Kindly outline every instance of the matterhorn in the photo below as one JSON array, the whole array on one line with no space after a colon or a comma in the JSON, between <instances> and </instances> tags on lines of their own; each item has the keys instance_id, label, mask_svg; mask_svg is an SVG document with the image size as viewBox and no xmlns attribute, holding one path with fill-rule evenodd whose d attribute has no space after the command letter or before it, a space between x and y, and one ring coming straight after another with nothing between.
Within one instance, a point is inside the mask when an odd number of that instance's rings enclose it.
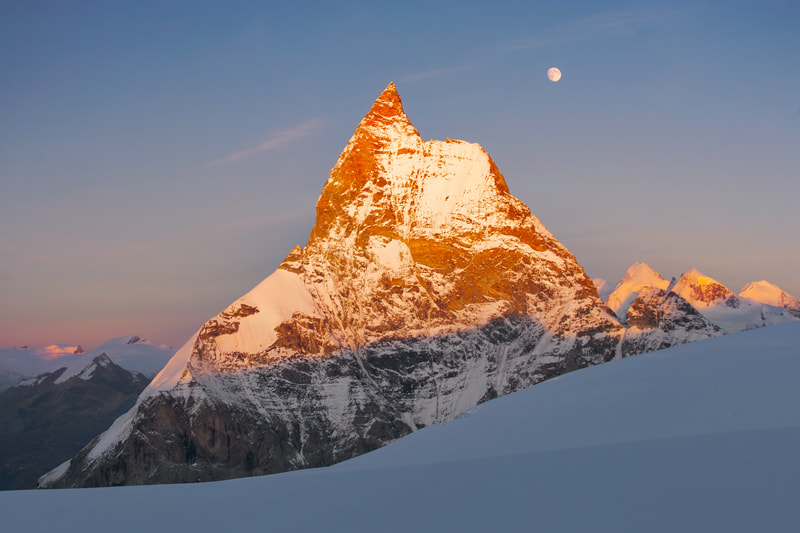
<instances>
[{"instance_id":1,"label":"matterhorn","mask_svg":"<svg viewBox=\"0 0 800 533\"><path fill-rule=\"evenodd\" d=\"M425 426L445 422L481 402L585 366L601 363L619 356L624 328L600 299L594 286L573 256L511 192L492 158L477 144L454 140L424 141L405 114L394 84L389 84L365 116L335 164L317 202L317 220L306 245L293 249L274 273L199 328L138 398L136 405L72 459L41 478L40 485L65 487L205 481L328 465L371 450Z\"/></svg>"}]
</instances>

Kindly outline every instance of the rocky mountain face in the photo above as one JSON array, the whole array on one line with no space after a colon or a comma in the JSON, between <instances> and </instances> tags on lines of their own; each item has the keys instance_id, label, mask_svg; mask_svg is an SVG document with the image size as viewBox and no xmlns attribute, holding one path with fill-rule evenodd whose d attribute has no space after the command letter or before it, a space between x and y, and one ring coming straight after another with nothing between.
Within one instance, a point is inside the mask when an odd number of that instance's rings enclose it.
<instances>
[{"instance_id":1,"label":"rocky mountain face","mask_svg":"<svg viewBox=\"0 0 800 533\"><path fill-rule=\"evenodd\" d=\"M639 289L638 295L627 311L627 328L622 346L622 356L626 357L725 334L724 330L712 323L702 314L677 293L653 287Z\"/></svg>"},{"instance_id":2,"label":"rocky mountain face","mask_svg":"<svg viewBox=\"0 0 800 533\"><path fill-rule=\"evenodd\" d=\"M693 267L682 275L672 290L697 308L703 308L718 305L722 305L732 308L737 308L740 304L739 300L733 292L721 283L703 274Z\"/></svg>"},{"instance_id":3,"label":"rocky mountain face","mask_svg":"<svg viewBox=\"0 0 800 533\"><path fill-rule=\"evenodd\" d=\"M495 163L479 145L456 140L424 141L405 115L394 85L390 84L364 117L331 172L317 203L317 219L306 246L294 248L276 272L200 328L140 396L135 406L71 460L43 477L40 485L61 487L204 481L326 465L372 450L421 427L446 421L482 401L520 389L568 371L609 360L618 355L623 330L573 256L509 190Z\"/></svg>"},{"instance_id":4,"label":"rocky mountain face","mask_svg":"<svg viewBox=\"0 0 800 533\"><path fill-rule=\"evenodd\" d=\"M105 354L97 356L75 375L63 381L59 381L65 372L65 368L27 380L0 393L0 470L0 490L9 489L35 488L38 477L75 454L118 416L131 408L140 392L145 388L147 381L141 374L129 372L113 363Z\"/></svg>"}]
</instances>

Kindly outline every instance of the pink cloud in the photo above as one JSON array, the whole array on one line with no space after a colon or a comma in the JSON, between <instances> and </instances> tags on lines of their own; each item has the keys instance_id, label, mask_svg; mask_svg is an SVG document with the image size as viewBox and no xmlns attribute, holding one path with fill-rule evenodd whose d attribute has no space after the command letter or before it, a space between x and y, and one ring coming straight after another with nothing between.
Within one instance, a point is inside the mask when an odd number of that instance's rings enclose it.
<instances>
[{"instance_id":1,"label":"pink cloud","mask_svg":"<svg viewBox=\"0 0 800 533\"><path fill-rule=\"evenodd\" d=\"M307 121L285 130L280 131L275 133L256 147L236 152L212 162L212 164L221 164L235 161L264 152L273 150L282 147L307 136L326 125L326 121L320 118L316 118Z\"/></svg>"},{"instance_id":2,"label":"pink cloud","mask_svg":"<svg viewBox=\"0 0 800 533\"><path fill-rule=\"evenodd\" d=\"M46 346L42 348L36 349L40 356L41 355L51 358L57 358L70 355L74 355L79 346L73 346L61 345L51 344L53 345Z\"/></svg>"}]
</instances>

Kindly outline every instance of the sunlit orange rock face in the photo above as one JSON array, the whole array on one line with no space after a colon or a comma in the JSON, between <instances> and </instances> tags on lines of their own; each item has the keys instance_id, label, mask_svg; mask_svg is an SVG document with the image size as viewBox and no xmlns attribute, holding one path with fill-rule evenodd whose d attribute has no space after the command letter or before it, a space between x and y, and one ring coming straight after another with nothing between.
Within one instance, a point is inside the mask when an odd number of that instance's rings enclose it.
<instances>
[{"instance_id":1,"label":"sunlit orange rock face","mask_svg":"<svg viewBox=\"0 0 800 533\"><path fill-rule=\"evenodd\" d=\"M352 348L390 336L411 337L427 334L432 329L452 330L479 325L499 316L544 313L570 301L590 299L596 291L572 255L544 227L522 202L513 197L493 160L479 145L453 140L424 142L405 114L394 84L388 85L359 126L332 171L317 203L317 220L306 247L294 257L291 268L298 269L343 346ZM552 324L555 334L560 325ZM610 321L603 326L613 328Z\"/></svg>"}]
</instances>

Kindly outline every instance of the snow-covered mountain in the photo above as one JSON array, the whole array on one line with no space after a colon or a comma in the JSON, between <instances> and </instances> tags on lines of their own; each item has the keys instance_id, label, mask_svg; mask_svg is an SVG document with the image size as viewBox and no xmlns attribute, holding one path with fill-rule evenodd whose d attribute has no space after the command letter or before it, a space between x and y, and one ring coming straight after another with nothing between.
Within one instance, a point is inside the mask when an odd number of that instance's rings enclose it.
<instances>
[{"instance_id":1,"label":"snow-covered mountain","mask_svg":"<svg viewBox=\"0 0 800 533\"><path fill-rule=\"evenodd\" d=\"M723 330L713 324L681 296L669 290L670 283L646 263L636 263L630 266L625 275L606 299L609 307L627 327L619 355L625 357L724 334Z\"/></svg>"},{"instance_id":2,"label":"snow-covered mountain","mask_svg":"<svg viewBox=\"0 0 800 533\"><path fill-rule=\"evenodd\" d=\"M176 351L168 346L153 344L138 336L134 335L110 339L94 350L86 352L78 345L57 344L38 348L27 347L0 349L0 373L9 374L8 386L16 384L19 380L57 371L61 368L68 368L62 377L62 381L78 373L89 364L97 356L104 354L118 365L132 372L139 372L150 378L160 371ZM21 378L12 382L11 377Z\"/></svg>"},{"instance_id":3,"label":"snow-covered mountain","mask_svg":"<svg viewBox=\"0 0 800 533\"><path fill-rule=\"evenodd\" d=\"M738 295L741 298L748 298L757 302L777 307L792 309L800 311L800 299L797 298L787 293L777 286L764 280L760 281L749 283L742 288Z\"/></svg>"},{"instance_id":4,"label":"snow-covered mountain","mask_svg":"<svg viewBox=\"0 0 800 533\"><path fill-rule=\"evenodd\" d=\"M654 287L678 295L694 309L700 312L706 319L726 332L733 332L800 319L800 307L794 307L796 299L775 286L764 281L752 283L745 286L738 296L723 284L692 267L679 278L668 282L645 263L634 263L620 282L606 300L609 306L624 324L627 320L627 310L641 292ZM682 332L670 327L669 340L661 334L648 336L652 342L656 337L662 337L666 345L680 344L679 338L693 339L703 328L690 327L684 322L689 329ZM630 335L625 337L630 340L639 335L629 330ZM682 303L679 307L688 310ZM644 344L635 349L643 348Z\"/></svg>"},{"instance_id":5,"label":"snow-covered mountain","mask_svg":"<svg viewBox=\"0 0 800 533\"><path fill-rule=\"evenodd\" d=\"M390 83L361 122L331 172L318 201L316 222L306 246L293 249L278 270L207 323L180 349L140 397L135 407L73 459L47 478L50 486L83 486L211 480L331 464L374 449L422 427L447 421L474 405L577 368L608 361L616 355L623 328L597 296L596 290L574 257L510 191L493 161L479 145L456 140L424 141L406 117L394 85Z\"/></svg>"},{"instance_id":6,"label":"snow-covered mountain","mask_svg":"<svg viewBox=\"0 0 800 533\"><path fill-rule=\"evenodd\" d=\"M646 263L634 263L627 271L625 275L609 295L606 301L608 305L621 321L625 323L627 310L637 297L641 290L653 287L660 289L667 289L669 282L666 280Z\"/></svg>"},{"instance_id":7,"label":"snow-covered mountain","mask_svg":"<svg viewBox=\"0 0 800 533\"><path fill-rule=\"evenodd\" d=\"M733 308L738 306L738 300L733 292L724 285L710 277L703 274L695 268L689 268L679 279L672 290L698 309L704 309L715 306L724 305Z\"/></svg>"},{"instance_id":8,"label":"snow-covered mountain","mask_svg":"<svg viewBox=\"0 0 800 533\"><path fill-rule=\"evenodd\" d=\"M780 307L764 304L744 296L737 296L723 284L693 268L682 275L672 290L681 296L697 309L712 322L728 332L738 331L782 323L800 318L791 311Z\"/></svg>"},{"instance_id":9,"label":"snow-covered mountain","mask_svg":"<svg viewBox=\"0 0 800 533\"><path fill-rule=\"evenodd\" d=\"M628 326L622 346L623 357L661 349L721 335L725 333L722 329L712 323L702 314L678 294L655 287L639 287L636 299L628 308L626 317Z\"/></svg>"},{"instance_id":10,"label":"snow-covered mountain","mask_svg":"<svg viewBox=\"0 0 800 533\"><path fill-rule=\"evenodd\" d=\"M117 365L105 354L99 354L73 375L65 378L66 368L28 379L0 393L0 461L0 489L35 488L37 478L76 453L117 417L131 407L148 382L142 374L128 371Z\"/></svg>"},{"instance_id":11,"label":"snow-covered mountain","mask_svg":"<svg viewBox=\"0 0 800 533\"><path fill-rule=\"evenodd\" d=\"M467 532L543 530L564 533L593 531L708 532L794 531L799 520L800 464L796 455L800 438L800 390L795 381L800 372L800 322L719 337L581 370L480 405L450 423L428 427L378 450L331 467L221 482L86 490L0 492L0 516L7 531L53 531L75 523L87 532L138 533L149 530L206 532L259 530L266 524L275 531L422 532L458 531Z\"/></svg>"}]
</instances>

